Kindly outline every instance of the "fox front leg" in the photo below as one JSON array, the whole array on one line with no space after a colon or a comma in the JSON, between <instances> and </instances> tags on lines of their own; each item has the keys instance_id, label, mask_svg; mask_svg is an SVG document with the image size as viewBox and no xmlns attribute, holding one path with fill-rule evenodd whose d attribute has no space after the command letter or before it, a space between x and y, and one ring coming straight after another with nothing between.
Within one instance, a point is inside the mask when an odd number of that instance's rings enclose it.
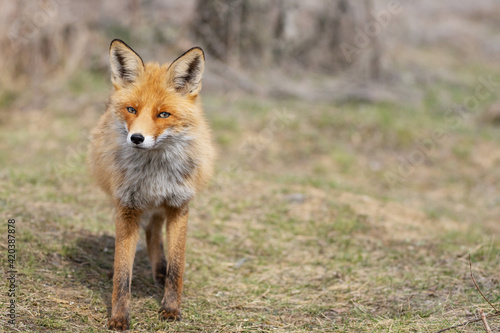
<instances>
[{"instance_id":1,"label":"fox front leg","mask_svg":"<svg viewBox=\"0 0 500 333\"><path fill-rule=\"evenodd\" d=\"M167 268L167 272L165 284L165 293L161 304L160 315L162 319L169 320L181 320L181 312L180 308L183 285L183 277L185 265L185 259L186 237L188 217L188 203L181 207L167 207L167 243L168 249Z\"/></svg>"},{"instance_id":2,"label":"fox front leg","mask_svg":"<svg viewBox=\"0 0 500 333\"><path fill-rule=\"evenodd\" d=\"M139 237L139 212L135 210L123 207L117 207L116 223L115 253L113 281L112 306L112 312L111 317L108 323L108 328L111 329L121 331L129 329L130 317L129 311L132 271L137 242Z\"/></svg>"}]
</instances>

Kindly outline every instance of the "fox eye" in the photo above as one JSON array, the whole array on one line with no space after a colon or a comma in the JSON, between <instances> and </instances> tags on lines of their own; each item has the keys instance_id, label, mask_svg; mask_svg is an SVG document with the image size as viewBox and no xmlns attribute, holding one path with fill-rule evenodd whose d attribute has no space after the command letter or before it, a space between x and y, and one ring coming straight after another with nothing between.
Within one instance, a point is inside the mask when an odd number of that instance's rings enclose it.
<instances>
[{"instance_id":1,"label":"fox eye","mask_svg":"<svg viewBox=\"0 0 500 333\"><path fill-rule=\"evenodd\" d=\"M158 114L158 118L168 118L171 114L167 112L162 112Z\"/></svg>"},{"instance_id":2,"label":"fox eye","mask_svg":"<svg viewBox=\"0 0 500 333\"><path fill-rule=\"evenodd\" d=\"M127 111L130 113L135 114L137 113L136 109L132 107L127 107Z\"/></svg>"}]
</instances>

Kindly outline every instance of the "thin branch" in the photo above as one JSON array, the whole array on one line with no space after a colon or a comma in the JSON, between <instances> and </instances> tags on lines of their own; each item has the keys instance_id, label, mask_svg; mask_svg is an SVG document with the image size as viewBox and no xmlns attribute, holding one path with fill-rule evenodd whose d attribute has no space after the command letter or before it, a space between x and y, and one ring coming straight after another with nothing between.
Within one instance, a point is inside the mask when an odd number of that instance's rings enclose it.
<instances>
[{"instance_id":1,"label":"thin branch","mask_svg":"<svg viewBox=\"0 0 500 333\"><path fill-rule=\"evenodd\" d=\"M482 309L479 310L480 316L484 326L487 333L492 333L491 329L488 323L485 315Z\"/></svg>"},{"instance_id":2,"label":"thin branch","mask_svg":"<svg viewBox=\"0 0 500 333\"><path fill-rule=\"evenodd\" d=\"M482 318L476 318L467 321L461 324L460 324L445 328L436 332L436 333L440 333L444 332L460 327L469 325L469 324L477 322L482 321ZM496 313L495 313L485 316L485 318L492 318L500 315L500 312Z\"/></svg>"},{"instance_id":3,"label":"thin branch","mask_svg":"<svg viewBox=\"0 0 500 333\"><path fill-rule=\"evenodd\" d=\"M469 325L468 324L476 322L481 321L481 318L477 318L475 319L466 321L466 322L442 329L436 332L436 333L440 333L460 327L465 326Z\"/></svg>"},{"instance_id":4,"label":"thin branch","mask_svg":"<svg viewBox=\"0 0 500 333\"><path fill-rule=\"evenodd\" d=\"M464 326L468 326L466 325L476 322L482 321L487 331L487 332L491 332L491 330L486 320L488 318L490 318L495 317L500 315L500 311L498 311L495 307L484 295L480 289L473 276L472 271L472 266L471 257L469 253L469 257L470 275L472 280L476 288L483 298L495 311L494 313L489 315L485 316L483 311L481 309L480 312L480 318L477 318L469 320L461 324L455 325L438 331L435 333L440 333L445 332L449 330Z\"/></svg>"},{"instance_id":5,"label":"thin branch","mask_svg":"<svg viewBox=\"0 0 500 333\"><path fill-rule=\"evenodd\" d=\"M495 307L484 295L477 284L473 276L472 272L472 268L471 257L469 253L470 276L476 288L483 298L495 311L495 313L497 313L499 312Z\"/></svg>"}]
</instances>

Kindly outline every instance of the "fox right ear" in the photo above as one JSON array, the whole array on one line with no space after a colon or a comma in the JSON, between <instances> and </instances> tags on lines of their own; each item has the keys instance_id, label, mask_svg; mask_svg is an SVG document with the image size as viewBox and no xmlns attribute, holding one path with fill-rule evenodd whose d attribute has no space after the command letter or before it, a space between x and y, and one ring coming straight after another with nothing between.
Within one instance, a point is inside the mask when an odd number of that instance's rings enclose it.
<instances>
[{"instance_id":1,"label":"fox right ear","mask_svg":"<svg viewBox=\"0 0 500 333\"><path fill-rule=\"evenodd\" d=\"M140 56L124 42L118 39L114 39L110 45L110 62L112 75L111 78L112 82L116 89L127 86L128 84L133 83L144 70L144 65Z\"/></svg>"},{"instance_id":2,"label":"fox right ear","mask_svg":"<svg viewBox=\"0 0 500 333\"><path fill-rule=\"evenodd\" d=\"M196 97L201 89L201 81L204 68L204 61L205 63L204 53L202 49L198 47L193 47L175 60L171 64L168 69L168 81L171 82L176 90L181 93Z\"/></svg>"}]
</instances>

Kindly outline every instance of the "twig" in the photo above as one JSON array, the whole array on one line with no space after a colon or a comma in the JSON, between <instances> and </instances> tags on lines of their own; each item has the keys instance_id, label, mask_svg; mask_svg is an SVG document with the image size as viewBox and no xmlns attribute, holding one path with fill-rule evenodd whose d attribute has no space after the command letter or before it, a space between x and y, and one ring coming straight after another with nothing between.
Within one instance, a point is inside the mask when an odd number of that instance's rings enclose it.
<instances>
[{"instance_id":1,"label":"twig","mask_svg":"<svg viewBox=\"0 0 500 333\"><path fill-rule=\"evenodd\" d=\"M467 321L461 324L459 324L449 327L443 329L436 332L436 333L440 333L445 332L449 330L464 326L466 326L469 324L476 322L482 321L482 318L476 318ZM491 314L485 316L485 318L492 318L500 315L500 311L499 313L495 313Z\"/></svg>"},{"instance_id":2,"label":"twig","mask_svg":"<svg viewBox=\"0 0 500 333\"><path fill-rule=\"evenodd\" d=\"M483 298L495 311L494 313L486 316L482 310L480 310L480 318L477 318L469 320L461 324L460 324L445 328L436 332L436 333L440 333L445 332L449 330L464 326L468 326L466 325L476 322L482 321L487 331L487 332L491 332L491 330L486 320L488 318L490 318L495 317L500 315L500 311L497 310L493 305L484 295L481 291L474 278L472 272L472 268L471 257L469 253L469 257L470 275L472 280L476 288L479 292Z\"/></svg>"},{"instance_id":3,"label":"twig","mask_svg":"<svg viewBox=\"0 0 500 333\"><path fill-rule=\"evenodd\" d=\"M495 311L495 313L497 313L499 312L495 307L484 295L481 291L474 278L472 272L472 268L471 257L469 253L470 276L476 288L479 292L483 298Z\"/></svg>"},{"instance_id":4,"label":"twig","mask_svg":"<svg viewBox=\"0 0 500 333\"><path fill-rule=\"evenodd\" d=\"M491 329L488 323L485 315L482 309L479 310L479 311L481 319L485 328L487 333L492 333Z\"/></svg>"},{"instance_id":5,"label":"twig","mask_svg":"<svg viewBox=\"0 0 500 333\"><path fill-rule=\"evenodd\" d=\"M469 324L483 320L481 318L477 318L475 319L469 320L461 324L459 324L449 327L442 329L436 332L436 333L440 333L445 332L449 330L451 330L459 327L466 326ZM492 318L494 315L491 315ZM494 314L496 315L498 314Z\"/></svg>"}]
</instances>

